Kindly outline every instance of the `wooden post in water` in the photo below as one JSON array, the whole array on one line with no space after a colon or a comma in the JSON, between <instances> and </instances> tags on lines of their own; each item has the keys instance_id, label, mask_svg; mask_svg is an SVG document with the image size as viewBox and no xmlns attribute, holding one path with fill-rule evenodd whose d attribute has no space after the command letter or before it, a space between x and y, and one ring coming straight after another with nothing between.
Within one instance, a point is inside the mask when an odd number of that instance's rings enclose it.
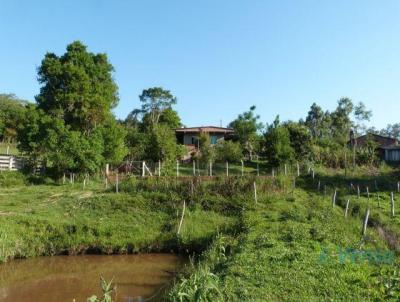
<instances>
[{"instance_id":1,"label":"wooden post in water","mask_svg":"<svg viewBox=\"0 0 400 302\"><path fill-rule=\"evenodd\" d=\"M253 184L254 188L254 196L255 204L257 204L257 192L256 183L254 180Z\"/></svg>"},{"instance_id":2,"label":"wooden post in water","mask_svg":"<svg viewBox=\"0 0 400 302\"><path fill-rule=\"evenodd\" d=\"M226 175L228 178L229 174L229 164L227 160L226 162Z\"/></svg>"},{"instance_id":3,"label":"wooden post in water","mask_svg":"<svg viewBox=\"0 0 400 302\"><path fill-rule=\"evenodd\" d=\"M332 205L333 207L337 204L336 203L337 190L335 189L332 199Z\"/></svg>"},{"instance_id":4,"label":"wooden post in water","mask_svg":"<svg viewBox=\"0 0 400 302\"><path fill-rule=\"evenodd\" d=\"M368 223L369 215L370 213L370 211L369 207L366 211L366 212L363 224L362 235L364 236L366 233L366 231Z\"/></svg>"},{"instance_id":5,"label":"wooden post in water","mask_svg":"<svg viewBox=\"0 0 400 302\"><path fill-rule=\"evenodd\" d=\"M395 216L395 212L394 199L394 194L395 193L391 192L391 214L393 218Z\"/></svg>"},{"instance_id":6,"label":"wooden post in water","mask_svg":"<svg viewBox=\"0 0 400 302\"><path fill-rule=\"evenodd\" d=\"M348 214L348 212L350 200L348 199L346 203L345 214L345 218L347 218Z\"/></svg>"},{"instance_id":7,"label":"wooden post in water","mask_svg":"<svg viewBox=\"0 0 400 302\"><path fill-rule=\"evenodd\" d=\"M244 176L244 162L245 161L241 160L241 176Z\"/></svg>"},{"instance_id":8,"label":"wooden post in water","mask_svg":"<svg viewBox=\"0 0 400 302\"><path fill-rule=\"evenodd\" d=\"M183 201L183 208L181 217L177 233L179 236L181 229L184 217L186 205L185 201Z\"/></svg>"},{"instance_id":9,"label":"wooden post in water","mask_svg":"<svg viewBox=\"0 0 400 302\"><path fill-rule=\"evenodd\" d=\"M116 193L119 193L119 176L117 172L116 175Z\"/></svg>"}]
</instances>

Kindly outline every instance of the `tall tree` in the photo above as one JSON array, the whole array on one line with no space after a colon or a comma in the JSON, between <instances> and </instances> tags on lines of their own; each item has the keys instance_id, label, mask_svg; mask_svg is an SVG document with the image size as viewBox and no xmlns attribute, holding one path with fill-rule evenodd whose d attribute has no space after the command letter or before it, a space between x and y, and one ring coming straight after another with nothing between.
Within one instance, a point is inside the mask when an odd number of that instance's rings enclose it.
<instances>
[{"instance_id":1,"label":"tall tree","mask_svg":"<svg viewBox=\"0 0 400 302\"><path fill-rule=\"evenodd\" d=\"M93 54L86 51L86 46L79 42L74 42L67 46L67 52L60 57L47 53L38 70L39 81L42 85L40 93L36 98L38 106L29 106L24 118L18 130L19 144L19 149L29 156L30 161L34 164L40 162L57 176L64 171L85 172L94 172L107 162L117 163L122 160L126 153L126 149L124 146L125 132L116 122L111 110L118 102L117 87L112 78L112 65L108 62L105 54Z\"/></svg>"},{"instance_id":2,"label":"tall tree","mask_svg":"<svg viewBox=\"0 0 400 302\"><path fill-rule=\"evenodd\" d=\"M264 135L265 141L265 148L267 159L269 164L276 167L286 163L291 163L294 159L294 151L291 145L289 132L287 128L280 124L279 117L278 115L273 123L267 127L267 130Z\"/></svg>"},{"instance_id":3,"label":"tall tree","mask_svg":"<svg viewBox=\"0 0 400 302\"><path fill-rule=\"evenodd\" d=\"M41 85L40 94L36 96L36 100L40 109L54 117L62 119L74 130L82 130L89 132L109 118L111 114L110 110L118 104L118 98L117 87L112 77L113 67L109 62L106 54L95 54L87 51L87 47L78 41L75 41L67 46L67 50L65 54L59 57L53 53L47 53L38 70L38 78Z\"/></svg>"},{"instance_id":4,"label":"tall tree","mask_svg":"<svg viewBox=\"0 0 400 302\"><path fill-rule=\"evenodd\" d=\"M242 145L247 154L252 158L253 154L257 151L260 141L258 132L262 129L263 125L259 122L260 116L255 113L256 106L251 106L249 111L247 111L241 114L234 120L229 124L229 127L233 128L238 140Z\"/></svg>"},{"instance_id":5,"label":"tall tree","mask_svg":"<svg viewBox=\"0 0 400 302\"><path fill-rule=\"evenodd\" d=\"M145 89L139 97L139 98L142 103L142 112L145 114L149 113L150 124L155 125L159 123L160 117L165 110L172 107L172 105L176 104L177 100L175 96L173 96L171 92L160 87L152 87L154 88Z\"/></svg>"}]
</instances>

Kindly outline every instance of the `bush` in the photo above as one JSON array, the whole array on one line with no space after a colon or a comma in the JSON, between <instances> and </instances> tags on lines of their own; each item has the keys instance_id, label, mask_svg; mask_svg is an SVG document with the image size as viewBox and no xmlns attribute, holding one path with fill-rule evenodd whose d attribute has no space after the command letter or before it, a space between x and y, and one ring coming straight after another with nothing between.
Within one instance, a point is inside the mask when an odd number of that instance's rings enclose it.
<instances>
[{"instance_id":1,"label":"bush","mask_svg":"<svg viewBox=\"0 0 400 302\"><path fill-rule=\"evenodd\" d=\"M217 144L216 149L217 156L217 160L225 162L238 162L242 159L243 151L240 144L238 142L228 141L222 141Z\"/></svg>"}]
</instances>

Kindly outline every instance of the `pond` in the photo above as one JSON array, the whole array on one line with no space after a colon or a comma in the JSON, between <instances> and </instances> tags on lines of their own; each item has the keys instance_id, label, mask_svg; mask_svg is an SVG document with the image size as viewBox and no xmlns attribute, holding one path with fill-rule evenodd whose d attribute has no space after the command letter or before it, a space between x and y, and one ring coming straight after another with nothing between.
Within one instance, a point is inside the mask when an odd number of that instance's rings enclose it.
<instances>
[{"instance_id":1,"label":"pond","mask_svg":"<svg viewBox=\"0 0 400 302\"><path fill-rule=\"evenodd\" d=\"M0 302L25 302L29 301L52 302L74 302L86 302L88 297L94 294L100 295L100 275L107 280L114 278L113 282L116 286L116 292L115 301L131 302L146 301L151 297L151 301L159 301L171 283L176 273L187 262L186 258L170 254L143 254L139 255L94 255L72 256L39 257L30 259L16 260L0 265Z\"/></svg>"}]
</instances>

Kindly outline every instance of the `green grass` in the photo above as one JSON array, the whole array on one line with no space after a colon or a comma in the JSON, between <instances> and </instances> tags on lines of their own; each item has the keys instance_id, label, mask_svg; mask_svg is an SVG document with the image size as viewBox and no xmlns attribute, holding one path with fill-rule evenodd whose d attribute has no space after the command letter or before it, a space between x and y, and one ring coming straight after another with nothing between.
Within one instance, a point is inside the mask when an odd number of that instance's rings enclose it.
<instances>
[{"instance_id":1,"label":"green grass","mask_svg":"<svg viewBox=\"0 0 400 302\"><path fill-rule=\"evenodd\" d=\"M99 183L93 182L84 189L81 183L72 185L28 185L17 182L16 186L0 187L0 261L18 257L32 257L42 255L51 255L63 253L72 254L87 252L112 253L126 253L131 252L173 250L179 251L204 249L218 230L224 230L234 225L234 218L214 212L207 211L200 206L191 205L188 208L180 236L176 236L181 210L181 202L180 198L171 199L170 195L160 192L148 192L136 193L122 192L118 194L103 189ZM9 173L10 181L22 177L17 173ZM208 223L205 229L203 222ZM4 172L3 177L8 175Z\"/></svg>"},{"instance_id":2,"label":"green grass","mask_svg":"<svg viewBox=\"0 0 400 302\"><path fill-rule=\"evenodd\" d=\"M16 144L0 143L0 155L6 155L7 153L7 147L9 147L9 154L12 155L20 155L20 153L18 149L17 148Z\"/></svg>"},{"instance_id":3,"label":"green grass","mask_svg":"<svg viewBox=\"0 0 400 302\"><path fill-rule=\"evenodd\" d=\"M384 301L397 301L400 291L400 283L398 277L398 268L399 260L386 239L381 236L377 230L378 223L386 223L395 234L400 234L397 224L397 218L387 218L388 206L380 212L373 210L371 218L375 220L375 225L368 226L366 237L361 236L362 220L367 199L363 197L353 204L348 219L344 218L343 200L348 197L343 193L347 190L344 184L349 180L340 175L318 175L318 179L324 177L325 182L330 185L327 196L316 190L316 181L306 177L298 180L298 188L294 191L289 189L269 194L260 194L258 204L251 203L249 197L241 216L242 233L232 236L225 236L225 243L217 242L204 254L200 265L194 267L191 275L182 276L182 281L176 284L169 297L171 301ZM339 187L338 205L332 208L331 191L333 186ZM383 175L379 179L385 182L388 178L393 180L391 175ZM371 180L370 176L361 176L362 181ZM198 290L193 293L193 286ZM223 256L219 255L222 249Z\"/></svg>"},{"instance_id":4,"label":"green grass","mask_svg":"<svg viewBox=\"0 0 400 302\"><path fill-rule=\"evenodd\" d=\"M400 294L398 246L400 235L400 215L390 216L389 194L395 187L399 175L389 169L382 174L357 171L346 175L341 171L316 170L315 179L305 176L298 178L294 190L292 177L261 178L249 177L219 177L212 181L199 178L187 179L166 178L126 179L121 182L119 194L114 193L114 186L106 191L100 182L92 181L84 190L81 183L58 185L45 180L43 185L32 185L33 180L37 183L42 179L31 179L17 173L2 174L0 178L0 262L15 257L30 257L63 253L75 254L85 252L119 253L173 250L196 255L193 265L184 271L167 297L171 301L371 301L396 300ZM364 188L360 200L349 188L349 183L372 188L369 202ZM366 236L361 236L362 220L367 206L372 212ZM177 231L184 200L187 205L180 236ZM349 197L351 201L348 219L344 218L344 204ZM393 263L385 264L380 255L394 255ZM335 187L337 191L337 203L333 207L331 197ZM258 197L256 205L254 198L253 184L256 182ZM379 209L375 198L379 192L382 201ZM317 183L321 182L321 191L317 190ZM322 190L327 186L327 194ZM398 193L395 200L400 201Z\"/></svg>"}]
</instances>

